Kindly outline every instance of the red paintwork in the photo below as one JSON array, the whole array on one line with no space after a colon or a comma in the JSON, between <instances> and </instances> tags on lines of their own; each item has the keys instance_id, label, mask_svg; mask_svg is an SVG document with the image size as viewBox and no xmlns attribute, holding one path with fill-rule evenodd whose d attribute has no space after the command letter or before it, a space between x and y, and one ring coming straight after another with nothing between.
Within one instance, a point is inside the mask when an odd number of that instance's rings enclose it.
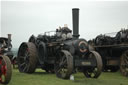
<instances>
[{"instance_id":1,"label":"red paintwork","mask_svg":"<svg viewBox=\"0 0 128 85\"><path fill-rule=\"evenodd\" d=\"M0 59L0 65L1 65L1 68L0 69L1 72L0 72L0 84L2 82L2 78L1 77L2 77L2 75L6 76L6 70L7 70L6 64L5 65L2 64L2 61L3 59L2 58ZM5 62L4 63L5 63Z\"/></svg>"}]
</instances>

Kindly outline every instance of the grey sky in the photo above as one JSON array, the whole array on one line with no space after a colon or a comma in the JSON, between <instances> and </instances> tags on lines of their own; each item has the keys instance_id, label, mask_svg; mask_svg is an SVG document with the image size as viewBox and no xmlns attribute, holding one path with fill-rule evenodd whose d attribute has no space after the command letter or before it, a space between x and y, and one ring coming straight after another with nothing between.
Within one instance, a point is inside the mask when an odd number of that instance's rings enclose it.
<instances>
[{"instance_id":1,"label":"grey sky","mask_svg":"<svg viewBox=\"0 0 128 85\"><path fill-rule=\"evenodd\" d=\"M36 2L18 1L19 2L13 1L2 1L1 4L1 24L2 36L6 36L6 34L11 33L12 35L12 39L13 47L20 47L18 46L22 43L21 42L27 41L29 37L33 34L36 35L42 33L46 31L54 30L60 26L63 26L64 24L68 24L69 28L72 29L72 8L76 7L80 8L80 14L79 31L81 36L79 37L82 37L88 40L93 38L97 36L96 35L103 33L115 32L120 30L122 28L126 28L128 24L128 1L123 2L119 1L120 2L114 1L93 1L89 2L75 1L76 2L70 1L71 2L67 1L59 2L60 1L52 2L47 1L39 2L41 1Z\"/></svg>"}]
</instances>

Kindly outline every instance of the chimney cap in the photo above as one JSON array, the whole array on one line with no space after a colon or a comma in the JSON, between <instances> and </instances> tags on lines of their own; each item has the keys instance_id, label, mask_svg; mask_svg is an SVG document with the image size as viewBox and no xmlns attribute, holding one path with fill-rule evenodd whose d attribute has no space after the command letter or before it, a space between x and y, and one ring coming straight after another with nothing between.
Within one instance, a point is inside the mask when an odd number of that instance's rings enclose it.
<instances>
[{"instance_id":1,"label":"chimney cap","mask_svg":"<svg viewBox=\"0 0 128 85\"><path fill-rule=\"evenodd\" d=\"M74 8L71 10L79 10L79 8Z\"/></svg>"}]
</instances>

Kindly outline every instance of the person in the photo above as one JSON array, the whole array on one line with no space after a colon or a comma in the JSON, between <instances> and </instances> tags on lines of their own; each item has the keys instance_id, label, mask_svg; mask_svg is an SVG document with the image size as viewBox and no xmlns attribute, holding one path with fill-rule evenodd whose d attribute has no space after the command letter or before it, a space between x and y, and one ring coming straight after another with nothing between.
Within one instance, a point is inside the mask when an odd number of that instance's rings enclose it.
<instances>
[{"instance_id":1,"label":"person","mask_svg":"<svg viewBox=\"0 0 128 85\"><path fill-rule=\"evenodd\" d=\"M56 29L56 34L57 36L62 38L64 40L73 38L72 37L72 33L70 32L72 32L68 27L66 23L64 26L64 27L61 28L60 25L58 29Z\"/></svg>"},{"instance_id":2,"label":"person","mask_svg":"<svg viewBox=\"0 0 128 85\"><path fill-rule=\"evenodd\" d=\"M63 28L62 26L62 33L66 33L67 34L72 32L68 27L66 23Z\"/></svg>"},{"instance_id":3,"label":"person","mask_svg":"<svg viewBox=\"0 0 128 85\"><path fill-rule=\"evenodd\" d=\"M0 43L0 52L1 54L4 50L4 49L6 46L5 40L2 40Z\"/></svg>"}]
</instances>

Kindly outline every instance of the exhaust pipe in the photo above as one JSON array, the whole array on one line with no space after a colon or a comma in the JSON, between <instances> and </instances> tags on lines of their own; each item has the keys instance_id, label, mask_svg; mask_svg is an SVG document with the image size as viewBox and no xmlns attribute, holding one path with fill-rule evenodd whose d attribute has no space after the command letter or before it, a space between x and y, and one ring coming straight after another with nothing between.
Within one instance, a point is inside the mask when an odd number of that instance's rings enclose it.
<instances>
[{"instance_id":1,"label":"exhaust pipe","mask_svg":"<svg viewBox=\"0 0 128 85\"><path fill-rule=\"evenodd\" d=\"M11 34L8 34L8 40L11 41Z\"/></svg>"},{"instance_id":2,"label":"exhaust pipe","mask_svg":"<svg viewBox=\"0 0 128 85\"><path fill-rule=\"evenodd\" d=\"M73 8L72 10L73 22L73 37L75 38L79 38L80 34L79 36L79 8Z\"/></svg>"},{"instance_id":3,"label":"exhaust pipe","mask_svg":"<svg viewBox=\"0 0 128 85\"><path fill-rule=\"evenodd\" d=\"M11 41L11 34L8 34L8 51L11 51L12 46Z\"/></svg>"}]
</instances>

